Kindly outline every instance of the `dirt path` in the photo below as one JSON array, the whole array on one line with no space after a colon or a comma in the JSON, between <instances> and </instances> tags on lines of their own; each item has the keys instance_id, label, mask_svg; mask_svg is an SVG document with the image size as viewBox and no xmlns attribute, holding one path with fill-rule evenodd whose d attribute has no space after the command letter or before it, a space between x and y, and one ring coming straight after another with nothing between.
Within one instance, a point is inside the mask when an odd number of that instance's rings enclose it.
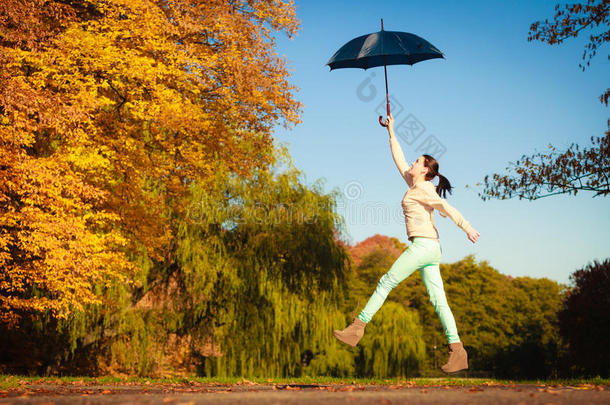
<instances>
[{"instance_id":1,"label":"dirt path","mask_svg":"<svg viewBox=\"0 0 610 405\"><path fill-rule=\"evenodd\" d=\"M610 404L610 386L584 384L577 386L513 385L434 386L408 385L361 385L331 384L327 385L267 384L188 384L122 385L80 385L76 384L48 385L33 384L0 392L0 404L160 404L188 405L203 404L254 404L258 405L285 404L306 404L319 405L323 402L337 404L440 404L458 404L487 403L496 405L505 404Z\"/></svg>"}]
</instances>

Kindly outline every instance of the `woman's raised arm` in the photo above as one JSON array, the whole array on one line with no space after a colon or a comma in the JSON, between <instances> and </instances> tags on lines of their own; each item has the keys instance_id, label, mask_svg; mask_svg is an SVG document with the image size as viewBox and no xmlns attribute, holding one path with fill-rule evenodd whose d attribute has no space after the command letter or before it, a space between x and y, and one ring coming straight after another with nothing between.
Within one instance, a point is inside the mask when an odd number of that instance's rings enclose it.
<instances>
[{"instance_id":1,"label":"woman's raised arm","mask_svg":"<svg viewBox=\"0 0 610 405\"><path fill-rule=\"evenodd\" d=\"M413 186L413 177L407 172L410 170L410 166L406 161L400 145L394 133L393 126L393 118L391 114L389 114L386 120L386 123L388 130L391 150L394 161L401 175L405 180L410 188Z\"/></svg>"}]
</instances>

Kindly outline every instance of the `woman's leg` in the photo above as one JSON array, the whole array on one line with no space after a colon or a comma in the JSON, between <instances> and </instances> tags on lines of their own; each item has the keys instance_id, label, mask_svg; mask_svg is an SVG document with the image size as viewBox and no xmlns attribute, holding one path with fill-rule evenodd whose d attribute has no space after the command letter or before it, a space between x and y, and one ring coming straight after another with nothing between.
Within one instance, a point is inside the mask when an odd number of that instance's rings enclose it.
<instances>
[{"instance_id":1,"label":"woman's leg","mask_svg":"<svg viewBox=\"0 0 610 405\"><path fill-rule=\"evenodd\" d=\"M401 254L388 271L380 279L374 292L357 318L364 322L368 323L380 308L391 290L416 270L427 264L437 259L437 253L434 245L439 243L431 239L420 237L415 237L412 244Z\"/></svg>"},{"instance_id":2,"label":"woman's leg","mask_svg":"<svg viewBox=\"0 0 610 405\"><path fill-rule=\"evenodd\" d=\"M429 295L431 302L440 318L445 333L449 344L460 342L455 321L448 304L440 271L439 264L433 264L423 268L420 270L423 281Z\"/></svg>"}]
</instances>

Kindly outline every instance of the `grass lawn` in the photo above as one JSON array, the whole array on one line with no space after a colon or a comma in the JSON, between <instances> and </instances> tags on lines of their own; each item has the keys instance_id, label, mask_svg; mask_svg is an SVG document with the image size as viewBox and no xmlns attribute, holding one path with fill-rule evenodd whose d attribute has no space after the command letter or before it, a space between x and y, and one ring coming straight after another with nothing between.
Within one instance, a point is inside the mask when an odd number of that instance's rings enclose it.
<instances>
[{"instance_id":1,"label":"grass lawn","mask_svg":"<svg viewBox=\"0 0 610 405\"><path fill-rule=\"evenodd\" d=\"M133 377L118 377L106 376L98 377L76 376L43 377L37 376L6 375L0 375L0 390L4 390L32 384L41 384L64 385L68 384L85 385L142 385L146 386L171 384L176 385L235 384L341 384L364 385L403 385L426 386L437 386L456 385L460 386L483 385L505 385L526 384L550 386L580 386L587 387L601 385L610 385L610 379L599 378L579 379L535 380L505 380L485 378L395 378L346 378L324 377L277 378L235 377L193 377L155 378Z\"/></svg>"}]
</instances>

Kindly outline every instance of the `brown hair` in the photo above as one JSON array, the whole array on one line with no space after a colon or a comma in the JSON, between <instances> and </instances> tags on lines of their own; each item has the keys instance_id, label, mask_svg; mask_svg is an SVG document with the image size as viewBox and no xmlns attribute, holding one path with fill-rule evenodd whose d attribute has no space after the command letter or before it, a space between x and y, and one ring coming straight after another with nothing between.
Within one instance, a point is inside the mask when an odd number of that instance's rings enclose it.
<instances>
[{"instance_id":1,"label":"brown hair","mask_svg":"<svg viewBox=\"0 0 610 405\"><path fill-rule=\"evenodd\" d=\"M435 176L439 176L439 183L436 187L436 191L441 197L445 198L447 190L451 194L452 187L448 179L442 175L438 171L439 165L436 159L429 155L424 154L424 166L428 168L428 172L425 178L427 180L432 180Z\"/></svg>"}]
</instances>

